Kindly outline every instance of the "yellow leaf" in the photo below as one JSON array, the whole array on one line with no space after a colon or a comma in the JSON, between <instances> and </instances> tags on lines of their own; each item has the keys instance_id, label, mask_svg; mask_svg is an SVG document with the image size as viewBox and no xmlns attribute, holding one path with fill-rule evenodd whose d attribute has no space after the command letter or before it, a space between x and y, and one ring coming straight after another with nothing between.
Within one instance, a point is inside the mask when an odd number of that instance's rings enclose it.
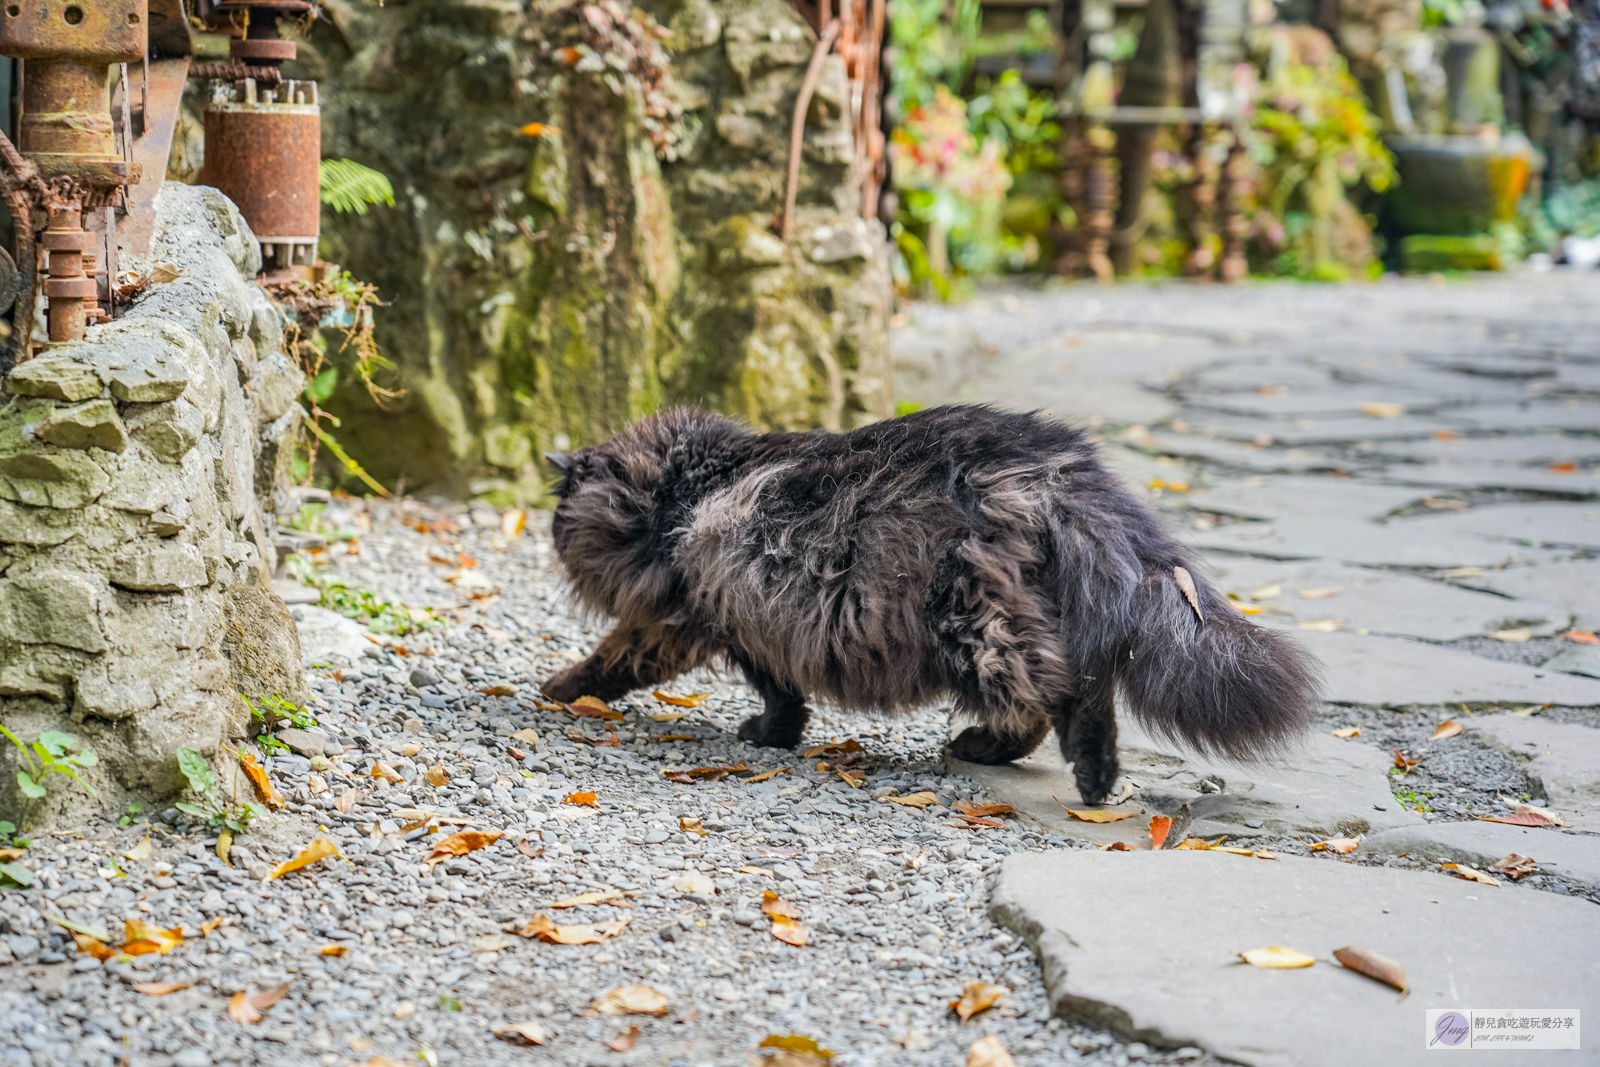
<instances>
[{"instance_id":1,"label":"yellow leaf","mask_svg":"<svg viewBox=\"0 0 1600 1067\"><path fill-rule=\"evenodd\" d=\"M308 791L311 795L318 795L327 792L329 788L325 779L321 774L312 773L307 776Z\"/></svg>"},{"instance_id":2,"label":"yellow leaf","mask_svg":"<svg viewBox=\"0 0 1600 1067\"><path fill-rule=\"evenodd\" d=\"M608 1047L617 1052L626 1052L632 1050L640 1035L640 1027L636 1024L630 1024L627 1030L608 1043Z\"/></svg>"},{"instance_id":3,"label":"yellow leaf","mask_svg":"<svg viewBox=\"0 0 1600 1067\"><path fill-rule=\"evenodd\" d=\"M775 872L769 869L757 866L747 865L738 868L739 873L758 875L769 877L775 877Z\"/></svg>"},{"instance_id":4,"label":"yellow leaf","mask_svg":"<svg viewBox=\"0 0 1600 1067\"><path fill-rule=\"evenodd\" d=\"M327 945L322 946L319 950L320 955L331 957L341 957L347 952L347 948L344 944L332 943Z\"/></svg>"},{"instance_id":5,"label":"yellow leaf","mask_svg":"<svg viewBox=\"0 0 1600 1067\"><path fill-rule=\"evenodd\" d=\"M265 1011L282 999L289 989L289 982L271 989L260 991L241 991L234 994L230 1001L228 1012L230 1018L241 1023L251 1024L259 1022Z\"/></svg>"},{"instance_id":6,"label":"yellow leaf","mask_svg":"<svg viewBox=\"0 0 1600 1067\"><path fill-rule=\"evenodd\" d=\"M799 913L793 904L781 898L775 893L769 890L763 892L763 902L760 909L763 913L774 916L782 916L794 919L799 919Z\"/></svg>"},{"instance_id":7,"label":"yellow leaf","mask_svg":"<svg viewBox=\"0 0 1600 1067\"><path fill-rule=\"evenodd\" d=\"M659 690L654 690L653 695L662 702L674 706L691 708L700 706L712 693L711 691L682 695L669 694Z\"/></svg>"},{"instance_id":8,"label":"yellow leaf","mask_svg":"<svg viewBox=\"0 0 1600 1067\"><path fill-rule=\"evenodd\" d=\"M675 879L672 883L673 889L685 893L713 894L717 891L714 881L705 874L695 871L689 871Z\"/></svg>"},{"instance_id":9,"label":"yellow leaf","mask_svg":"<svg viewBox=\"0 0 1600 1067\"><path fill-rule=\"evenodd\" d=\"M1446 720L1438 724L1428 740L1438 740L1448 738L1461 733L1463 729L1461 724L1453 720Z\"/></svg>"},{"instance_id":10,"label":"yellow leaf","mask_svg":"<svg viewBox=\"0 0 1600 1067\"><path fill-rule=\"evenodd\" d=\"M124 926L125 942L121 949L124 954L135 955L155 953L166 955L183 942L182 928L161 929L147 923L143 919L126 919Z\"/></svg>"},{"instance_id":11,"label":"yellow leaf","mask_svg":"<svg viewBox=\"0 0 1600 1067\"><path fill-rule=\"evenodd\" d=\"M841 769L836 770L837 775L853 789L859 789L866 783L866 775L862 772L854 772Z\"/></svg>"},{"instance_id":12,"label":"yellow leaf","mask_svg":"<svg viewBox=\"0 0 1600 1067\"><path fill-rule=\"evenodd\" d=\"M1298 592L1298 597L1302 599L1324 599L1337 595L1340 591L1340 587L1322 587L1320 588L1302 590Z\"/></svg>"},{"instance_id":13,"label":"yellow leaf","mask_svg":"<svg viewBox=\"0 0 1600 1067\"><path fill-rule=\"evenodd\" d=\"M148 860L152 852L153 843L151 838L147 835L139 844L122 853L126 859L133 861L143 861ZM0 860L8 857L0 856Z\"/></svg>"},{"instance_id":14,"label":"yellow leaf","mask_svg":"<svg viewBox=\"0 0 1600 1067\"><path fill-rule=\"evenodd\" d=\"M1061 803L1058 798L1052 797L1055 801L1075 819L1092 823L1108 823L1134 817L1138 813L1132 812L1118 812L1095 809L1072 809Z\"/></svg>"},{"instance_id":15,"label":"yellow leaf","mask_svg":"<svg viewBox=\"0 0 1600 1067\"><path fill-rule=\"evenodd\" d=\"M1333 951L1334 958L1343 966L1397 989L1403 994L1409 993L1404 969L1396 962L1369 949L1346 946Z\"/></svg>"},{"instance_id":16,"label":"yellow leaf","mask_svg":"<svg viewBox=\"0 0 1600 1067\"><path fill-rule=\"evenodd\" d=\"M1255 967L1267 969L1289 969L1309 967L1316 961L1313 957L1293 949L1276 946L1269 946L1239 953L1240 958Z\"/></svg>"},{"instance_id":17,"label":"yellow leaf","mask_svg":"<svg viewBox=\"0 0 1600 1067\"><path fill-rule=\"evenodd\" d=\"M687 717L687 712L668 712L664 713L655 713L648 715L654 722L661 723L675 722Z\"/></svg>"},{"instance_id":18,"label":"yellow leaf","mask_svg":"<svg viewBox=\"0 0 1600 1067\"><path fill-rule=\"evenodd\" d=\"M1339 738L1352 738L1361 736L1361 731L1360 727L1349 727L1337 729L1332 731L1332 736Z\"/></svg>"},{"instance_id":19,"label":"yellow leaf","mask_svg":"<svg viewBox=\"0 0 1600 1067\"><path fill-rule=\"evenodd\" d=\"M805 759L812 759L820 755L841 756L864 752L863 746L854 737L841 743L836 738L828 744L813 747L805 751L804 755Z\"/></svg>"},{"instance_id":20,"label":"yellow leaf","mask_svg":"<svg viewBox=\"0 0 1600 1067\"><path fill-rule=\"evenodd\" d=\"M709 835L709 831L705 830L700 819L693 819L685 817L681 817L679 823L681 832L693 834L703 838Z\"/></svg>"},{"instance_id":21,"label":"yellow leaf","mask_svg":"<svg viewBox=\"0 0 1600 1067\"><path fill-rule=\"evenodd\" d=\"M772 1048L794 1053L816 1057L824 1061L832 1059L834 1052L822 1047L812 1038L795 1034L786 1035L768 1034L760 1044L758 1048Z\"/></svg>"},{"instance_id":22,"label":"yellow leaf","mask_svg":"<svg viewBox=\"0 0 1600 1067\"><path fill-rule=\"evenodd\" d=\"M425 779L436 788L442 788L447 785L451 777L441 763L436 763L425 772Z\"/></svg>"},{"instance_id":23,"label":"yellow leaf","mask_svg":"<svg viewBox=\"0 0 1600 1067\"><path fill-rule=\"evenodd\" d=\"M1371 417L1388 419L1402 416L1405 412L1404 406L1398 403L1370 401L1359 404L1359 409L1362 413Z\"/></svg>"},{"instance_id":24,"label":"yellow leaf","mask_svg":"<svg viewBox=\"0 0 1600 1067\"><path fill-rule=\"evenodd\" d=\"M285 801L277 789L273 786L265 769L257 763L253 753L241 750L239 754L239 760L244 771L256 788L269 808L276 810L283 807Z\"/></svg>"},{"instance_id":25,"label":"yellow leaf","mask_svg":"<svg viewBox=\"0 0 1600 1067\"><path fill-rule=\"evenodd\" d=\"M905 806L915 807L919 809L924 809L931 805L939 805L937 794L931 791L922 791L904 796L892 796L888 795L878 798L881 800Z\"/></svg>"},{"instance_id":26,"label":"yellow leaf","mask_svg":"<svg viewBox=\"0 0 1600 1067\"><path fill-rule=\"evenodd\" d=\"M271 881L285 874L298 870L327 857L341 855L337 847L329 839L319 838L312 841L307 848L291 859L279 864L270 872L265 881Z\"/></svg>"},{"instance_id":27,"label":"yellow leaf","mask_svg":"<svg viewBox=\"0 0 1600 1067\"><path fill-rule=\"evenodd\" d=\"M183 270L170 263L162 263L153 266L149 275L150 281L157 284L164 284L173 281L182 276Z\"/></svg>"},{"instance_id":28,"label":"yellow leaf","mask_svg":"<svg viewBox=\"0 0 1600 1067\"><path fill-rule=\"evenodd\" d=\"M512 739L522 741L529 745L537 745L540 740L538 733L530 728L524 728L509 735Z\"/></svg>"},{"instance_id":29,"label":"yellow leaf","mask_svg":"<svg viewBox=\"0 0 1600 1067\"><path fill-rule=\"evenodd\" d=\"M623 897L623 892L619 890L597 890L556 901L547 906L552 909L562 909L601 903Z\"/></svg>"},{"instance_id":30,"label":"yellow leaf","mask_svg":"<svg viewBox=\"0 0 1600 1067\"><path fill-rule=\"evenodd\" d=\"M72 931L72 937L79 951L96 959L104 961L119 954L118 950L110 948L104 942L85 933L77 931Z\"/></svg>"},{"instance_id":31,"label":"yellow leaf","mask_svg":"<svg viewBox=\"0 0 1600 1067\"><path fill-rule=\"evenodd\" d=\"M966 983L961 998L950 1001L949 1005L964 1023L974 1015L992 1006L1010 991L1007 987L974 980Z\"/></svg>"},{"instance_id":32,"label":"yellow leaf","mask_svg":"<svg viewBox=\"0 0 1600 1067\"><path fill-rule=\"evenodd\" d=\"M560 136L560 130L553 126L537 122L531 122L519 128L519 133L529 136Z\"/></svg>"},{"instance_id":33,"label":"yellow leaf","mask_svg":"<svg viewBox=\"0 0 1600 1067\"><path fill-rule=\"evenodd\" d=\"M377 761L369 773L371 777L376 779L380 778L392 784L398 784L404 781L403 777L385 762Z\"/></svg>"},{"instance_id":34,"label":"yellow leaf","mask_svg":"<svg viewBox=\"0 0 1600 1067\"><path fill-rule=\"evenodd\" d=\"M514 939L498 933L487 933L474 938L471 947L471 952L493 952L512 947L516 944Z\"/></svg>"},{"instance_id":35,"label":"yellow leaf","mask_svg":"<svg viewBox=\"0 0 1600 1067\"><path fill-rule=\"evenodd\" d=\"M349 814L359 797L358 791L352 788L347 790L334 800L335 809L344 814Z\"/></svg>"},{"instance_id":36,"label":"yellow leaf","mask_svg":"<svg viewBox=\"0 0 1600 1067\"><path fill-rule=\"evenodd\" d=\"M516 695L517 691L514 686L506 685L501 684L478 690L481 694L498 697L512 697Z\"/></svg>"},{"instance_id":37,"label":"yellow leaf","mask_svg":"<svg viewBox=\"0 0 1600 1067\"><path fill-rule=\"evenodd\" d=\"M1453 871L1458 877L1493 887L1498 887L1502 884L1495 878L1475 869L1454 863L1443 863L1441 868Z\"/></svg>"},{"instance_id":38,"label":"yellow leaf","mask_svg":"<svg viewBox=\"0 0 1600 1067\"><path fill-rule=\"evenodd\" d=\"M228 921L228 916L224 915L220 915L202 923L200 928L203 938L209 938L209 934Z\"/></svg>"},{"instance_id":39,"label":"yellow leaf","mask_svg":"<svg viewBox=\"0 0 1600 1067\"><path fill-rule=\"evenodd\" d=\"M1354 838L1334 838L1312 844L1309 847L1310 851L1326 850L1340 854L1346 854L1355 850L1362 839L1362 834Z\"/></svg>"},{"instance_id":40,"label":"yellow leaf","mask_svg":"<svg viewBox=\"0 0 1600 1067\"><path fill-rule=\"evenodd\" d=\"M1173 850L1213 850L1225 839L1225 835L1218 837L1214 842L1207 842L1201 838L1187 838L1175 846Z\"/></svg>"},{"instance_id":41,"label":"yellow leaf","mask_svg":"<svg viewBox=\"0 0 1600 1067\"><path fill-rule=\"evenodd\" d=\"M231 832L223 831L218 834L214 850L217 856L228 866L232 867L230 858L233 839Z\"/></svg>"},{"instance_id":42,"label":"yellow leaf","mask_svg":"<svg viewBox=\"0 0 1600 1067\"><path fill-rule=\"evenodd\" d=\"M598 808L597 797L594 792L586 791L580 791L566 795L561 803L568 805L585 806Z\"/></svg>"},{"instance_id":43,"label":"yellow leaf","mask_svg":"<svg viewBox=\"0 0 1600 1067\"><path fill-rule=\"evenodd\" d=\"M950 806L962 814L981 818L995 815L1016 813L1017 809L1010 805L1000 803L978 804L962 799L958 799Z\"/></svg>"},{"instance_id":44,"label":"yellow leaf","mask_svg":"<svg viewBox=\"0 0 1600 1067\"><path fill-rule=\"evenodd\" d=\"M625 918L593 924L558 925L542 914L536 914L526 923L519 927L507 927L510 931L527 938L537 937L549 943L576 945L597 943L617 935L632 919Z\"/></svg>"},{"instance_id":45,"label":"yellow leaf","mask_svg":"<svg viewBox=\"0 0 1600 1067\"><path fill-rule=\"evenodd\" d=\"M148 996L163 996L190 987L193 983L189 981L169 981L165 982L148 982L134 983L132 987L135 991Z\"/></svg>"},{"instance_id":46,"label":"yellow leaf","mask_svg":"<svg viewBox=\"0 0 1600 1067\"><path fill-rule=\"evenodd\" d=\"M809 936L809 930L796 920L784 915L774 915L770 932L773 937L788 944L798 947L805 944Z\"/></svg>"},{"instance_id":47,"label":"yellow leaf","mask_svg":"<svg viewBox=\"0 0 1600 1067\"><path fill-rule=\"evenodd\" d=\"M765 781L781 773L787 772L790 768L786 766L759 773L748 778L744 779L745 784L752 784Z\"/></svg>"},{"instance_id":48,"label":"yellow leaf","mask_svg":"<svg viewBox=\"0 0 1600 1067\"><path fill-rule=\"evenodd\" d=\"M450 857L463 855L494 843L504 835L498 832L476 831L469 830L453 834L435 843L423 862L431 868L438 863Z\"/></svg>"},{"instance_id":49,"label":"yellow leaf","mask_svg":"<svg viewBox=\"0 0 1600 1067\"><path fill-rule=\"evenodd\" d=\"M1015 1062L997 1035L991 1034L971 1043L965 1067L1016 1067Z\"/></svg>"},{"instance_id":50,"label":"yellow leaf","mask_svg":"<svg viewBox=\"0 0 1600 1067\"><path fill-rule=\"evenodd\" d=\"M492 1032L496 1037L527 1045L543 1045L546 1040L546 1034L540 1025L536 1022L529 1021L518 1023L509 1024L493 1028Z\"/></svg>"},{"instance_id":51,"label":"yellow leaf","mask_svg":"<svg viewBox=\"0 0 1600 1067\"><path fill-rule=\"evenodd\" d=\"M628 1014L665 1015L670 1001L664 994L646 984L637 984L613 989L594 1001L593 1007L596 1012L609 1015Z\"/></svg>"},{"instance_id":52,"label":"yellow leaf","mask_svg":"<svg viewBox=\"0 0 1600 1067\"><path fill-rule=\"evenodd\" d=\"M1343 618L1307 620L1298 623L1299 629L1323 632L1337 632L1343 627Z\"/></svg>"},{"instance_id":53,"label":"yellow leaf","mask_svg":"<svg viewBox=\"0 0 1600 1067\"><path fill-rule=\"evenodd\" d=\"M1259 602L1278 598L1282 593L1281 583L1273 582L1254 588L1250 595L1250 599L1255 602Z\"/></svg>"}]
</instances>

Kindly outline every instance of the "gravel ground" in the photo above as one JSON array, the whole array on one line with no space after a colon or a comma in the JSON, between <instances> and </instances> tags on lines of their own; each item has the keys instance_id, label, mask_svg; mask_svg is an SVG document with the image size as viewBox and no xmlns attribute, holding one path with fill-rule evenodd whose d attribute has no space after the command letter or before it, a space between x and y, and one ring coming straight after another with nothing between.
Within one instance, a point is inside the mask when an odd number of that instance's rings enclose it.
<instances>
[{"instance_id":1,"label":"gravel ground","mask_svg":"<svg viewBox=\"0 0 1600 1067\"><path fill-rule=\"evenodd\" d=\"M1021 1064L1214 1063L1196 1049L1154 1050L1051 1018L1031 950L985 916L987 888L1001 858L1013 852L1072 845L1010 815L996 828L953 825L953 802L986 798L940 763L948 716L936 710L883 720L818 713L806 743L860 741L838 766L736 742L733 728L758 705L744 684L711 676L678 680L674 693L711 692L702 705L684 710L640 694L615 705L622 719L573 718L538 704L536 683L589 650L598 635L566 609L540 514L523 537L507 539L491 511L399 505L333 504L323 522L358 539L356 553L338 541L327 556L347 581L438 612L442 624L350 663L332 662L308 670L324 753L262 755L289 805L237 840L228 867L215 854L216 839L172 809L119 826L107 818L73 833L40 835L27 858L38 879L33 891L0 893L0 1065L16 1067L420 1062L472 1064L743 1064L767 1034L811 1036L842 1065L961 1064L971 1041L995 1033ZM172 953L101 961L81 954L49 915L117 931L130 916L184 932ZM588 946L553 944L505 933L539 913L565 925L630 920L617 935ZM667 998L663 1015L616 1015L591 1010L609 989L646 984ZM758 908L766 889L793 903L810 938L802 948L778 942ZM1002 983L1012 992L964 1025L947 1006L971 979ZM493 845L427 868L430 844L469 827L503 832ZM287 995L252 1026L229 1019L228 997L288 983ZM318 836L334 839L343 854L266 883L260 878ZM776 775L753 784L736 775L674 784L660 772L740 764ZM492 1035L495 1026L536 1021L548 1036L543 1047L517 1047ZM601 889L622 892L615 900L552 911L552 902ZM881 799L927 790L940 802L924 810ZM189 982L189 987L155 997L135 990L141 982ZM149 835L153 848L146 860L118 858ZM411 807L443 817L408 831ZM404 780L391 785L370 775L379 760ZM334 801L354 785L362 796L347 814ZM438 764L452 777L436 790L424 774ZM596 794L594 807L562 802L577 791ZM839 777L840 767L864 776L858 788Z\"/></svg>"}]
</instances>

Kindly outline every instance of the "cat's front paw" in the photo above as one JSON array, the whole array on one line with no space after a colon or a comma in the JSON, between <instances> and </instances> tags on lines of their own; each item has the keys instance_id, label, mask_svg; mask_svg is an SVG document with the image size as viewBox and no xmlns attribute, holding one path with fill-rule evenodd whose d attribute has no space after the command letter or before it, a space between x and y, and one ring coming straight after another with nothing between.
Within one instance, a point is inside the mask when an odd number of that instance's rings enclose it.
<instances>
[{"instance_id":1,"label":"cat's front paw","mask_svg":"<svg viewBox=\"0 0 1600 1067\"><path fill-rule=\"evenodd\" d=\"M737 731L737 737L742 741L759 746L793 749L799 745L801 728L786 728L781 724L775 725L769 716L763 714L750 717L741 723Z\"/></svg>"},{"instance_id":2,"label":"cat's front paw","mask_svg":"<svg viewBox=\"0 0 1600 1067\"><path fill-rule=\"evenodd\" d=\"M1096 761L1081 759L1074 765L1075 782L1080 796L1086 804L1097 805L1104 803L1109 797L1119 773L1118 763L1115 759Z\"/></svg>"}]
</instances>

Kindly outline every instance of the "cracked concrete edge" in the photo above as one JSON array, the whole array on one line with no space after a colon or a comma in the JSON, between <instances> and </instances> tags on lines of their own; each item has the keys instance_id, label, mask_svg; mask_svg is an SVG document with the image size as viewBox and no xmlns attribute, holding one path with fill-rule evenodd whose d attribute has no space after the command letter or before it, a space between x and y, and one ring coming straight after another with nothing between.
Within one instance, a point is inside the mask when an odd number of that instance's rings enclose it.
<instances>
[{"instance_id":1,"label":"cracked concrete edge","mask_svg":"<svg viewBox=\"0 0 1600 1067\"><path fill-rule=\"evenodd\" d=\"M1198 1036L1172 1036L1156 1027L1140 1025L1127 1010L1107 1001L1088 996L1071 988L1069 957L1080 947L1067 934L1045 928L1027 915L1025 909L999 895L1003 881L996 875L993 898L987 911L991 920L1021 937L1034 953L1040 966L1053 1017L1111 1032L1128 1041L1140 1041L1154 1048L1167 1049L1194 1047L1211 1052ZM1216 1057L1226 1063L1235 1063L1231 1059Z\"/></svg>"}]
</instances>

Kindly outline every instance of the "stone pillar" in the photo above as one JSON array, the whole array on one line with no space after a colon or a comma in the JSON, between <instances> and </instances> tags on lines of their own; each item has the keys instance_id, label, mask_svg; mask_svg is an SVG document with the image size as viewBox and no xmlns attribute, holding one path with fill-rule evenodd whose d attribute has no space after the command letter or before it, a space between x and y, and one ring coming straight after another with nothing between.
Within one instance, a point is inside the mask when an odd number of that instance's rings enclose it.
<instances>
[{"instance_id":1,"label":"stone pillar","mask_svg":"<svg viewBox=\"0 0 1600 1067\"><path fill-rule=\"evenodd\" d=\"M162 189L150 263L173 263L181 276L143 291L121 319L90 329L84 340L49 347L6 377L0 417L0 721L26 740L49 728L75 734L101 759L91 774L103 804L168 796L182 785L174 754L180 746L214 755L225 741L243 735L247 716L239 694L302 696L298 642L292 619L265 583L275 502L298 425L300 373L284 354L276 309L248 279L259 269L259 250L237 209L218 191L172 184ZM60 779L31 815L35 822L61 818L93 802L82 790ZM0 756L0 817L13 818L20 806L10 750ZM149 262L127 265L148 276Z\"/></svg>"}]
</instances>

